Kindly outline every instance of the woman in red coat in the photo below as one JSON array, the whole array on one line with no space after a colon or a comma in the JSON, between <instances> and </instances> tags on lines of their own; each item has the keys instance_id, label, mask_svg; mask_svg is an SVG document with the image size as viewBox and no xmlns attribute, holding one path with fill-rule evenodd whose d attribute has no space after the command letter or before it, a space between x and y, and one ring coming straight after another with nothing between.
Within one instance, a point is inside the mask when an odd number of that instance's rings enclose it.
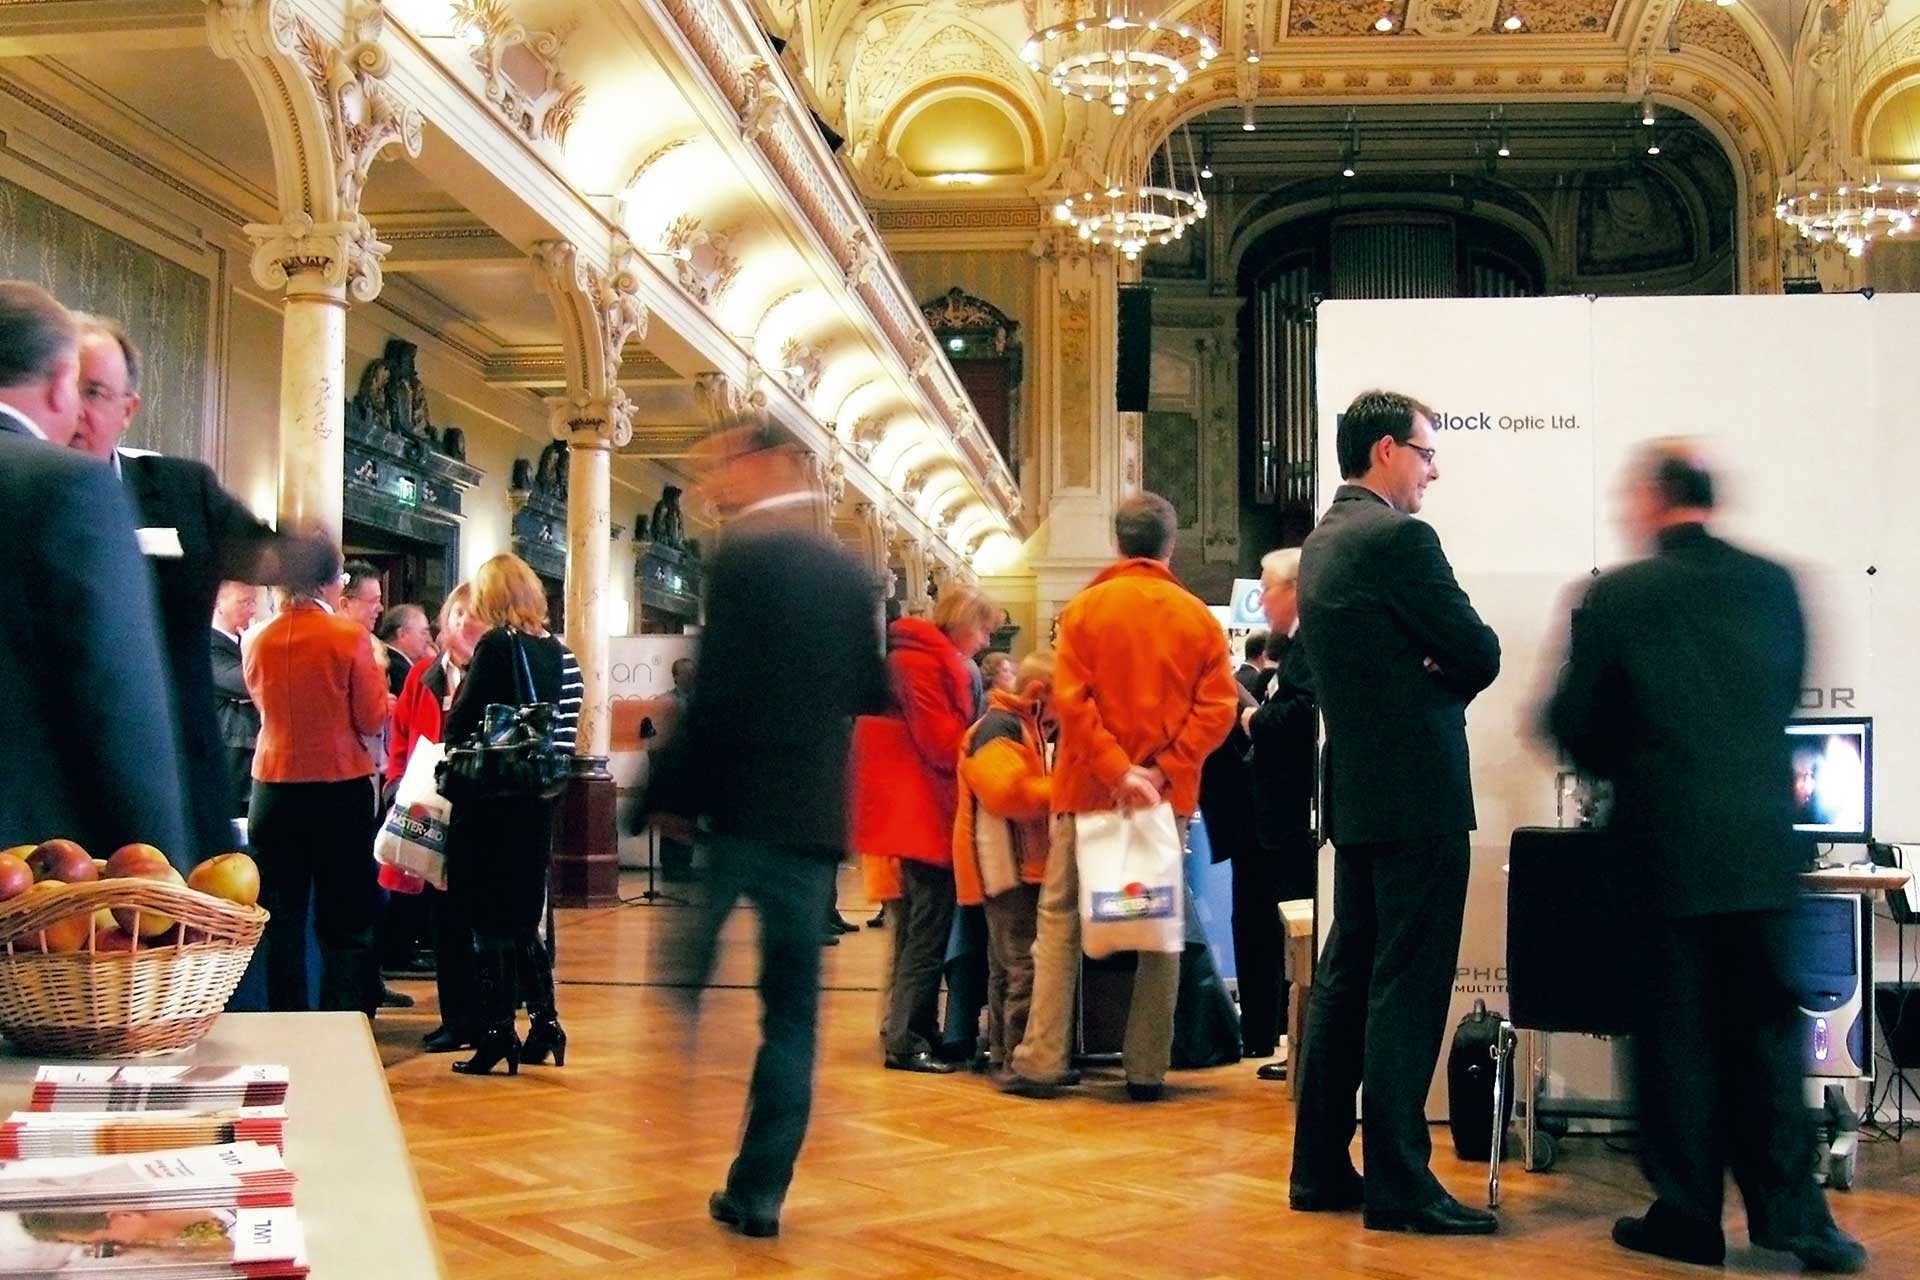
<instances>
[{"instance_id":1,"label":"woman in red coat","mask_svg":"<svg viewBox=\"0 0 1920 1280\"><path fill-rule=\"evenodd\" d=\"M386 801L390 804L415 747L422 742L441 742L444 716L455 698L475 644L486 628L469 613L471 586L463 581L449 594L439 617L440 654L417 662L408 672L391 720L384 777ZM470 919L464 903L430 886L423 891L431 914L435 954L435 974L441 1025L423 1037L423 1047L430 1053L451 1052L472 1046L476 1021Z\"/></svg>"},{"instance_id":2,"label":"woman in red coat","mask_svg":"<svg viewBox=\"0 0 1920 1280\"><path fill-rule=\"evenodd\" d=\"M940 593L931 621L908 616L889 627L887 663L895 706L888 715L860 719L855 732L851 840L854 851L900 859L900 897L894 905L891 974L881 1032L887 1068L941 1074L954 1069L932 1054L935 1007L955 906L951 850L957 799L956 771L963 737L978 713L970 657L984 645L999 611L976 588L955 584Z\"/></svg>"}]
</instances>

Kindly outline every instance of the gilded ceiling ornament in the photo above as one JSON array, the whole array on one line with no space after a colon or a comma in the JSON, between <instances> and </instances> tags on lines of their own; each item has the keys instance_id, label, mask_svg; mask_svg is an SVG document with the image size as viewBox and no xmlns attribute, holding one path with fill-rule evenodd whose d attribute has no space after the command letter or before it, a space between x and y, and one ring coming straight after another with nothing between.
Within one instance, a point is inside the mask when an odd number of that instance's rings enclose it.
<instances>
[{"instance_id":1,"label":"gilded ceiling ornament","mask_svg":"<svg viewBox=\"0 0 1920 1280\"><path fill-rule=\"evenodd\" d=\"M668 224L661 237L662 250L671 255L680 284L702 304L711 305L718 302L739 274L742 264L731 252L732 236L726 232L708 233L696 215L681 214Z\"/></svg>"},{"instance_id":2,"label":"gilded ceiling ornament","mask_svg":"<svg viewBox=\"0 0 1920 1280\"><path fill-rule=\"evenodd\" d=\"M531 31L510 15L503 0L452 0L452 18L457 26L481 38L470 53L474 64L482 73L486 98L531 140L547 140L562 147L585 99L585 89L559 69L557 58L575 28L572 23L552 31Z\"/></svg>"},{"instance_id":3,"label":"gilded ceiling ornament","mask_svg":"<svg viewBox=\"0 0 1920 1280\"><path fill-rule=\"evenodd\" d=\"M1411 34L1436 37L1469 35L1494 30L1501 0L1409 0L1404 28Z\"/></svg>"},{"instance_id":4,"label":"gilded ceiling ornament","mask_svg":"<svg viewBox=\"0 0 1920 1280\"><path fill-rule=\"evenodd\" d=\"M308 21L283 0L276 0L272 12L277 42L297 57L323 106L336 167L337 193L342 210L357 213L371 164L390 144L399 143L410 157L420 154L424 118L418 109L403 102L382 82L390 69L390 56L379 42L386 22L382 4L365 0L355 3L349 13L353 44L337 50Z\"/></svg>"},{"instance_id":5,"label":"gilded ceiling ornament","mask_svg":"<svg viewBox=\"0 0 1920 1280\"><path fill-rule=\"evenodd\" d=\"M744 100L739 107L739 117L743 137L751 142L765 136L770 130L783 100L773 71L764 59L753 57L739 64L736 69L743 87Z\"/></svg>"}]
</instances>

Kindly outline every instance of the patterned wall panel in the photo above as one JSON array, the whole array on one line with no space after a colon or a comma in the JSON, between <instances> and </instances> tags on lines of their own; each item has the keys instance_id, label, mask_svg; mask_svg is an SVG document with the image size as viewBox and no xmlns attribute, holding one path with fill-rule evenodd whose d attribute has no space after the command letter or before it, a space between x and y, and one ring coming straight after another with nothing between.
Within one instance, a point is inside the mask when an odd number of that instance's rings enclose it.
<instances>
[{"instance_id":1,"label":"patterned wall panel","mask_svg":"<svg viewBox=\"0 0 1920 1280\"><path fill-rule=\"evenodd\" d=\"M127 441L130 446L204 460L211 433L204 431L210 284L205 277L111 232L15 184L0 179L0 278L31 280L46 288L68 306L119 319L143 353L142 408Z\"/></svg>"}]
</instances>

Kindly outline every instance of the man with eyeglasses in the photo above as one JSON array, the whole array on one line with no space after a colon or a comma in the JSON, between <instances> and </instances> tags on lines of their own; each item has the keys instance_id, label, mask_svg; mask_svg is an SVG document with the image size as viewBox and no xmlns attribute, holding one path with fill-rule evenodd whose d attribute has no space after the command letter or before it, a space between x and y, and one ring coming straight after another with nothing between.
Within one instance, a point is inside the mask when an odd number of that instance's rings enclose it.
<instances>
[{"instance_id":1,"label":"man with eyeglasses","mask_svg":"<svg viewBox=\"0 0 1920 1280\"><path fill-rule=\"evenodd\" d=\"M151 569L178 714L183 780L190 803L188 849L166 851L188 864L236 848L226 756L217 723L208 624L222 580L271 584L311 575L305 566L324 562L332 553L327 539L278 534L221 487L213 471L203 463L119 447L140 409L141 352L122 327L111 319L75 313L79 336L79 416L70 447L109 464L123 483L136 511L140 549Z\"/></svg>"},{"instance_id":2,"label":"man with eyeglasses","mask_svg":"<svg viewBox=\"0 0 1920 1280\"><path fill-rule=\"evenodd\" d=\"M1442 1043L1459 946L1469 872L1469 833L1475 828L1464 709L1499 673L1500 645L1458 585L1432 526L1415 519L1428 485L1439 478L1430 409L1403 394L1371 390L1358 396L1338 422L1337 453L1344 482L1301 549L1298 632L1314 673L1325 726L1329 794L1322 824L1336 847L1332 927L1315 979L1301 1067L1290 1204L1295 1211L1363 1210L1366 1228L1452 1235L1492 1233L1494 1216L1460 1204L1433 1178L1425 1101ZM1355 1091L1364 1087L1364 1181L1351 1162Z\"/></svg>"}]
</instances>

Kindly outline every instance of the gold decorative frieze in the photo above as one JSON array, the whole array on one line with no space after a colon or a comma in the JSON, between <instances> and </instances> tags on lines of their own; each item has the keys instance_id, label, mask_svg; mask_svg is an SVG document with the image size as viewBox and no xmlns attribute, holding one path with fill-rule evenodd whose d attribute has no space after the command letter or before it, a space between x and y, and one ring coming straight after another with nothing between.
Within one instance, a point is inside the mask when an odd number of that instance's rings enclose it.
<instances>
[{"instance_id":1,"label":"gold decorative frieze","mask_svg":"<svg viewBox=\"0 0 1920 1280\"><path fill-rule=\"evenodd\" d=\"M557 30L531 31L510 14L504 0L453 0L452 17L457 26L477 39L470 57L483 76L485 97L530 140L544 140L562 146L585 100L585 88L566 75L558 66L559 55L576 26L571 21Z\"/></svg>"}]
</instances>

